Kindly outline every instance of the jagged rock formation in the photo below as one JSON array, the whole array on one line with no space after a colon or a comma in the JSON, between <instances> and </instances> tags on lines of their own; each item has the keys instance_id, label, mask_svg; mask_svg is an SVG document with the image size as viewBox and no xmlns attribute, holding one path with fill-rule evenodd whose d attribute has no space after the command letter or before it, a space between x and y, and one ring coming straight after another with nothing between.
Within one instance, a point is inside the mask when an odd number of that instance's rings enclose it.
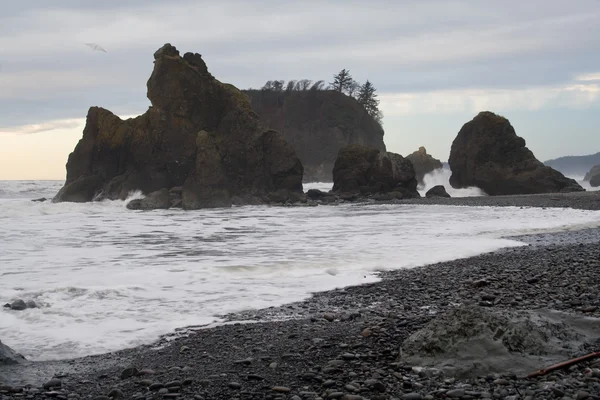
<instances>
[{"instance_id":1,"label":"jagged rock formation","mask_svg":"<svg viewBox=\"0 0 600 400\"><path fill-rule=\"evenodd\" d=\"M423 182L423 177L428 173L432 172L437 169L442 169L443 165L441 161L435 158L428 154L425 148L421 146L418 150L412 153L406 157L413 164L418 182L421 183Z\"/></svg>"},{"instance_id":2,"label":"jagged rock formation","mask_svg":"<svg viewBox=\"0 0 600 400\"><path fill-rule=\"evenodd\" d=\"M152 105L147 112L136 118L123 121L109 111L98 107L90 108L82 138L69 158L67 165L67 179L65 185L55 197L54 201L86 202L96 198L123 199L134 189L147 193L181 186L182 207L186 209L228 206L235 202L239 204L265 202L269 193L278 191L301 192L303 168L293 149L278 132L260 129L258 117L251 107L248 97L231 85L222 83L210 75L200 54L186 53L182 58L175 47L166 44L154 54L155 62L154 69L148 83L148 97Z\"/></svg>"},{"instance_id":3,"label":"jagged rock formation","mask_svg":"<svg viewBox=\"0 0 600 400\"><path fill-rule=\"evenodd\" d=\"M600 175L600 164L594 166L588 171L584 177L584 181L591 181L594 176L599 175Z\"/></svg>"},{"instance_id":4,"label":"jagged rock formation","mask_svg":"<svg viewBox=\"0 0 600 400\"><path fill-rule=\"evenodd\" d=\"M350 145L340 150L333 169L333 177L334 183L332 192L343 193L377 194L394 193L394 196L390 197L396 199L421 197L417 191L417 181L412 163L400 155L388 152L382 152L376 149L359 145Z\"/></svg>"},{"instance_id":5,"label":"jagged rock formation","mask_svg":"<svg viewBox=\"0 0 600 400\"><path fill-rule=\"evenodd\" d=\"M447 192L444 186L442 185L436 185L427 191L425 196L428 198L437 197L442 197L449 198L451 197Z\"/></svg>"},{"instance_id":6,"label":"jagged rock formation","mask_svg":"<svg viewBox=\"0 0 600 400\"><path fill-rule=\"evenodd\" d=\"M600 187L600 174L597 174L593 176L592 177L589 182L590 182L590 186L595 187Z\"/></svg>"},{"instance_id":7,"label":"jagged rock formation","mask_svg":"<svg viewBox=\"0 0 600 400\"><path fill-rule=\"evenodd\" d=\"M514 129L508 120L491 112L481 112L471 121L464 125L453 142L450 155L449 162L452 172L450 183L454 188L462 188L474 186L478 187L490 195L505 195L581 191L585 190L572 179L567 178L562 174L538 161L533 154L525 145L525 140L517 135Z\"/></svg>"},{"instance_id":8,"label":"jagged rock formation","mask_svg":"<svg viewBox=\"0 0 600 400\"><path fill-rule=\"evenodd\" d=\"M319 91L315 90L284 92L250 90L245 92L250 96L253 109L258 113L261 123L266 127L281 132L285 139L294 148L304 167L304 182L316 181L331 182L334 163L340 149L351 144L359 144L375 148L381 151L387 150L383 141L384 131L379 123L367 113L355 99L335 91Z\"/></svg>"}]
</instances>

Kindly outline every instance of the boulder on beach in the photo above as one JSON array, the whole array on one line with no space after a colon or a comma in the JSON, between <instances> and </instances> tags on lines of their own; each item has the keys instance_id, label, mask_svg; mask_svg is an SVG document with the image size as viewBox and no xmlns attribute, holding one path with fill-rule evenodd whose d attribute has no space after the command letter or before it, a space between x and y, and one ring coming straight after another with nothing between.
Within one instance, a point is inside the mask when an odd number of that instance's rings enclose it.
<instances>
[{"instance_id":1,"label":"boulder on beach","mask_svg":"<svg viewBox=\"0 0 600 400\"><path fill-rule=\"evenodd\" d=\"M20 363L26 360L22 355L18 354L13 350L9 347L4 344L0 341L0 365L11 365Z\"/></svg>"},{"instance_id":2,"label":"boulder on beach","mask_svg":"<svg viewBox=\"0 0 600 400\"><path fill-rule=\"evenodd\" d=\"M252 106L259 116L261 123L266 127L280 132L288 143L294 148L304 167L304 182L332 182L332 171L339 149L351 144L359 144L387 151L383 140L384 131L380 123L375 120L356 99L338 91L326 90L279 91L273 90L249 90L244 92L250 97Z\"/></svg>"},{"instance_id":3,"label":"boulder on beach","mask_svg":"<svg viewBox=\"0 0 600 400\"><path fill-rule=\"evenodd\" d=\"M154 69L147 83L147 93L152 106L143 114L133 119L123 120L109 111L98 107L89 108L84 135L68 158L66 182L53 201L87 202L96 199L125 199L132 190L149 194L164 189L181 188L181 206L186 209L231 206L232 199L268 202L268 195L273 192L302 193L303 166L292 148L276 131L262 129L257 115L252 109L248 97L232 85L220 82L210 74L200 54L187 53L182 57L174 46L166 44L154 54Z\"/></svg>"},{"instance_id":4,"label":"boulder on beach","mask_svg":"<svg viewBox=\"0 0 600 400\"><path fill-rule=\"evenodd\" d=\"M401 344L401 359L410 365L441 370L448 376L471 377L495 373L509 374L514 373L519 375L537 370L545 366L579 355L586 345L595 341L600 333L600 319L549 310L523 311L492 310L476 306L462 306L439 315L430 322L422 329L414 333Z\"/></svg>"},{"instance_id":5,"label":"boulder on beach","mask_svg":"<svg viewBox=\"0 0 600 400\"><path fill-rule=\"evenodd\" d=\"M436 185L430 189L426 192L426 196L427 198L438 197L442 197L449 198L451 197L447 192L444 186L442 185Z\"/></svg>"},{"instance_id":6,"label":"boulder on beach","mask_svg":"<svg viewBox=\"0 0 600 400\"><path fill-rule=\"evenodd\" d=\"M584 181L591 181L594 177L599 176L600 176L600 164L592 167L589 172L587 172L584 178Z\"/></svg>"},{"instance_id":7,"label":"boulder on beach","mask_svg":"<svg viewBox=\"0 0 600 400\"><path fill-rule=\"evenodd\" d=\"M417 182L413 165L410 161L398 154L387 152L383 152L377 149L359 145L350 145L340 150L333 169L333 177L334 183L332 191L336 193L360 193L364 195L369 194L396 193L398 198L420 198L417 188Z\"/></svg>"},{"instance_id":8,"label":"boulder on beach","mask_svg":"<svg viewBox=\"0 0 600 400\"><path fill-rule=\"evenodd\" d=\"M517 135L513 127L507 119L491 112L480 112L472 121L466 123L459 132L452 144L449 162L452 173L450 184L455 188L479 187L489 195L507 195L564 192L575 192L585 190L574 180L566 177L561 173L541 163L526 146L525 140Z\"/></svg>"},{"instance_id":9,"label":"boulder on beach","mask_svg":"<svg viewBox=\"0 0 600 400\"><path fill-rule=\"evenodd\" d=\"M434 171L438 169L442 169L443 165L441 161L433 157L427 153L425 147L420 147L418 150L405 157L412 163L415 170L416 177L418 182L422 183L425 175Z\"/></svg>"}]
</instances>

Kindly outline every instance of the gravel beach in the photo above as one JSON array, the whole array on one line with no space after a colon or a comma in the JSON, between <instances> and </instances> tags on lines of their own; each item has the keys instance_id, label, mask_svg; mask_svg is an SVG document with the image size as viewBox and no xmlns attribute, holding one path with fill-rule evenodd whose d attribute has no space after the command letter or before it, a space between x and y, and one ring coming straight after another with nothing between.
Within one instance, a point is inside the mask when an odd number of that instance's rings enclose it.
<instances>
[{"instance_id":1,"label":"gravel beach","mask_svg":"<svg viewBox=\"0 0 600 400\"><path fill-rule=\"evenodd\" d=\"M600 327L600 239L600 228L589 229L517 237L528 245L473 257L406 270L382 272L380 282L319 293L305 301L276 308L249 311L226 316L229 323L214 327L183 328L151 345L80 359L0 367L0 398L123 399L406 399L600 399L600 357L536 378L526 379L518 365L503 372L484 372L467 377L458 377L439 369L419 368L404 358L401 347L408 339L440 316L466 306L504 315L546 310ZM530 207L569 207L592 210L600 210L600 193L587 193L448 199L425 199L406 201L402 203ZM562 350L572 358L600 350L600 337L580 341L581 347ZM541 362L535 369L549 366Z\"/></svg>"}]
</instances>

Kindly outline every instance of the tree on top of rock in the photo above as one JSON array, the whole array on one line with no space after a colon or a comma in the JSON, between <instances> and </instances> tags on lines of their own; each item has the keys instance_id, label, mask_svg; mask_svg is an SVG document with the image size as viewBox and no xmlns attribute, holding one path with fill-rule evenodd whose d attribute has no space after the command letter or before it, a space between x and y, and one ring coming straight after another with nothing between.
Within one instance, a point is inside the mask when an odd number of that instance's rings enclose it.
<instances>
[{"instance_id":1,"label":"tree on top of rock","mask_svg":"<svg viewBox=\"0 0 600 400\"><path fill-rule=\"evenodd\" d=\"M381 124L382 114L378 107L379 105L379 101L377 98L376 89L368 79L364 84L360 86L358 93L357 101L364 107L368 114L375 118Z\"/></svg>"},{"instance_id":2,"label":"tree on top of rock","mask_svg":"<svg viewBox=\"0 0 600 400\"><path fill-rule=\"evenodd\" d=\"M355 82L351 75L349 70L342 69L338 74L334 75L334 82L330 83L332 90L340 92L346 92L352 88Z\"/></svg>"}]
</instances>

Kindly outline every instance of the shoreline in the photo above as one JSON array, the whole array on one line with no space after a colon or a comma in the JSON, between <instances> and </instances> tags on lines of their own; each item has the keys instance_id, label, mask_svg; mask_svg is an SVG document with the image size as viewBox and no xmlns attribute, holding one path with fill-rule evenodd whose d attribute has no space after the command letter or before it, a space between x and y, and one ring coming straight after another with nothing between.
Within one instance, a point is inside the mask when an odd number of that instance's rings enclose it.
<instances>
[{"instance_id":1,"label":"shoreline","mask_svg":"<svg viewBox=\"0 0 600 400\"><path fill-rule=\"evenodd\" d=\"M600 317L599 298L588 304L556 301L535 284L535 297L525 295L531 288L527 281L534 277L551 282L559 276L564 280L572 278L573 274L566 274L561 262L578 263L588 258L593 260L583 275L591 286L600 284L600 228L521 236L528 246L503 249L473 257L408 269L381 272L382 281L312 294L307 300L275 308L247 311L227 316L228 323L208 328L183 327L177 334L162 337L154 343L105 354L61 361L34 362L16 367L0 368L0 375L25 378L21 383L38 387L54 376L62 380L61 390L65 393L105 395L116 388L130 397L140 393L155 394L140 386L140 382L149 380L163 384L190 379L189 385L181 386L187 393L197 393L207 399L235 398L245 391L254 391L256 396L274 392L264 385L289 387L298 396L305 386L318 393L325 381L305 382L303 374L322 374L326 364L351 350L360 354L360 358L347 363L353 371L362 370L354 364L374 364L371 373L378 376L398 360L398 349L402 341L454 304L478 301L464 284L468 281L487 279L499 285L493 291L499 296L492 308L499 311L547 308L596 318ZM422 398L440 386L455 386L473 385L470 380L455 380L449 385L442 379L423 378L416 372L405 371L404 366L398 367L402 374L422 386ZM121 379L121 374L130 367L153 370L154 374ZM389 387L384 391L389 395L394 388L401 391L404 386L396 377L384 382ZM565 284L564 298L580 299L580 290ZM377 336L361 337L365 328L377 332ZM502 280L511 277L511 287L502 286ZM594 306L595 310L583 313L583 308ZM489 293L491 289L485 288L481 292ZM330 378L340 378L337 372ZM528 269L518 267L527 263ZM257 375L256 381L247 377ZM363 398L377 398L370 395Z\"/></svg>"},{"instance_id":2,"label":"shoreline","mask_svg":"<svg viewBox=\"0 0 600 400\"><path fill-rule=\"evenodd\" d=\"M473 257L406 269L380 272L381 281L316 293L306 300L274 308L244 311L224 316L227 321L211 327L183 327L149 345L143 345L110 353L67 360L35 362L13 367L0 367L0 398L23 394L2 389L2 378L18 387L24 385L34 388L31 394L43 396L44 391L36 389L55 376L63 382L56 395L81 394L105 395L115 388L130 397L157 394L139 383L150 380L163 384L180 381L179 387L189 394L196 393L203 398L265 398L260 396L281 394L266 387L288 385L292 394L280 398L302 397L300 388L310 387L316 393L331 391L320 380L306 382L303 373L326 377L322 369L345 349L375 349L375 356L363 355L347 363L356 375L356 364L368 361L377 365L372 374L378 376L398 360L398 349L401 342L456 303L469 303L472 297L463 282L491 277L494 282L510 276L513 286L496 288L500 296L493 309L502 311L546 308L600 318L600 298L591 299L589 305L556 301L537 287L536 299L524 295L531 284L514 285L514 274L526 283L532 276L548 280L572 278L553 258L568 264L586 264L587 287L600 285L600 227L583 229L510 236L505 238L526 242L527 246L503 249ZM401 201L400 204L441 204L467 199L466 203L489 203L493 199L506 206L528 207L528 203L539 201L537 207L543 207L544 201L561 203L573 196L552 194L501 198L422 199L418 201ZM472 385L471 380L456 380L449 385L446 379L423 378L403 365L395 367L411 384L423 397L446 386ZM388 398L392 391L402 392L407 386L392 373L392 378L384 379L386 389L383 394L366 388L353 394L338 383L333 385L349 396L363 394L362 398ZM579 196L574 208L589 210L600 209L600 193L586 192L593 195ZM138 370L151 369L154 374L121 379L121 373L133 366ZM579 288L565 288L566 297L579 298L583 294ZM378 337L362 337L362 331L377 327ZM381 329L391 332L383 335L390 343L371 343L381 337ZM600 367L600 363L589 362L582 366ZM592 312L581 310L586 307L596 307ZM191 383L182 385L184 375ZM251 374L263 379L248 379ZM336 372L329 378L340 378ZM588 267L586 257L593 261ZM356 377L348 374L344 380ZM498 384L498 390L507 389Z\"/></svg>"}]
</instances>

